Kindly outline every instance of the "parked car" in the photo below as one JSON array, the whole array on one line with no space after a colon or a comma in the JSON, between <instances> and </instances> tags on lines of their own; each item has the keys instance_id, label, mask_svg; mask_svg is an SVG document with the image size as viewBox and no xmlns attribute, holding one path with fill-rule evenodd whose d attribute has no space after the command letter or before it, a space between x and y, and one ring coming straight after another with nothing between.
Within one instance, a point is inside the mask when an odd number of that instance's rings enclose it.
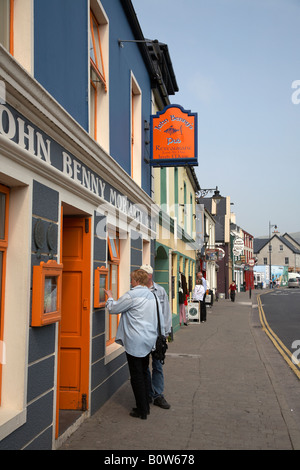
<instances>
[{"instance_id":1,"label":"parked car","mask_svg":"<svg viewBox=\"0 0 300 470\"><path fill-rule=\"evenodd\" d=\"M288 281L288 286L289 288L300 287L299 280L299 278L290 278Z\"/></svg>"}]
</instances>

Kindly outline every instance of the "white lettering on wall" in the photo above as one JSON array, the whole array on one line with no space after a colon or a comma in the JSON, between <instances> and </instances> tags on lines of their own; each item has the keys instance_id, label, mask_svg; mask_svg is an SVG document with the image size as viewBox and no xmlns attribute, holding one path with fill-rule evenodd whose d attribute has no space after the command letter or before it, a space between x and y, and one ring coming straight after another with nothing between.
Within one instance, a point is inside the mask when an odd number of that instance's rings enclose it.
<instances>
[{"instance_id":1,"label":"white lettering on wall","mask_svg":"<svg viewBox=\"0 0 300 470\"><path fill-rule=\"evenodd\" d=\"M50 153L50 144L51 144L50 140L46 139L47 147L46 149L45 143L42 136L38 131L37 133L37 155L41 160L42 158L41 150L42 150L44 157L45 161L50 164L51 164Z\"/></svg>"},{"instance_id":2,"label":"white lettering on wall","mask_svg":"<svg viewBox=\"0 0 300 470\"><path fill-rule=\"evenodd\" d=\"M10 110L5 107L4 105L0 105L0 133L4 135L6 137L10 139L13 139L16 133L16 125L14 117ZM8 130L3 129L4 118L5 114L8 120Z\"/></svg>"},{"instance_id":3,"label":"white lettering on wall","mask_svg":"<svg viewBox=\"0 0 300 470\"><path fill-rule=\"evenodd\" d=\"M79 184L101 198L104 202L110 204L110 211L112 206L132 219L130 227L132 231L137 230L139 222L148 225L147 214L147 208L139 206L128 201L127 196L122 194L110 187L109 197L107 194L105 201L105 194L106 182L90 170L82 163L66 152L61 148L61 155L55 155L55 161L57 162L60 156L62 160L62 173L76 183ZM11 110L9 106L0 102L0 134L6 138L17 142L21 149L27 150L32 155L52 166L51 153L51 140L46 137L36 128L25 121L18 113ZM161 127L165 124L161 122ZM54 146L56 150L58 146Z\"/></svg>"},{"instance_id":4,"label":"white lettering on wall","mask_svg":"<svg viewBox=\"0 0 300 470\"><path fill-rule=\"evenodd\" d=\"M65 152L62 152L63 160L63 173L67 176L102 198L104 199L104 194L106 183L96 176L94 174L78 161Z\"/></svg>"},{"instance_id":5,"label":"white lettering on wall","mask_svg":"<svg viewBox=\"0 0 300 470\"><path fill-rule=\"evenodd\" d=\"M18 131L18 144L22 149L26 149L32 154L45 161L51 165L50 150L51 141L47 139L45 143L43 136L31 126L26 124L24 120L19 117L15 118L12 112L4 105L0 105L0 134L1 134L11 140L15 139Z\"/></svg>"}]
</instances>

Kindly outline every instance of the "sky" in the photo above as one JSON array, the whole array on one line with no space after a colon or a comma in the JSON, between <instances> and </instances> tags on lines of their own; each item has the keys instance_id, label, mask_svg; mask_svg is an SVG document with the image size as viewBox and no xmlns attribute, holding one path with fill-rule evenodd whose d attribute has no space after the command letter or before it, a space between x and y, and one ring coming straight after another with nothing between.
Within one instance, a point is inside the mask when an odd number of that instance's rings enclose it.
<instances>
[{"instance_id":1,"label":"sky","mask_svg":"<svg viewBox=\"0 0 300 470\"><path fill-rule=\"evenodd\" d=\"M201 188L218 188L222 196L230 196L232 210L236 215L236 223L255 237L268 236L269 224L276 225L282 234L300 232L300 0L132 0L144 37L167 44L179 89L175 95L170 97L170 102L198 114L198 165L195 170Z\"/></svg>"}]
</instances>

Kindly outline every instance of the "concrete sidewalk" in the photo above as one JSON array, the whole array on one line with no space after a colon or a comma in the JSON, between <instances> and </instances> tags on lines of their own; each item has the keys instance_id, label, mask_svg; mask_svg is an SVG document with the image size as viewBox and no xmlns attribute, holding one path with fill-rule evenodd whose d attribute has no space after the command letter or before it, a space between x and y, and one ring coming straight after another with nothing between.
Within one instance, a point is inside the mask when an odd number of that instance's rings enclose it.
<instances>
[{"instance_id":1,"label":"concrete sidewalk","mask_svg":"<svg viewBox=\"0 0 300 470\"><path fill-rule=\"evenodd\" d=\"M126 382L96 414L86 420L80 427L62 446L60 450L196 450L247 449L284 450L300 449L300 383L262 330L259 321L255 292L250 300L248 293L238 293L234 304L229 300L219 300L208 311L206 323L189 324L175 334L174 341L170 343L164 368L165 376L165 397L172 407L167 411L153 405L147 420L136 419L129 416L130 409L135 405L130 382Z\"/></svg>"}]
</instances>

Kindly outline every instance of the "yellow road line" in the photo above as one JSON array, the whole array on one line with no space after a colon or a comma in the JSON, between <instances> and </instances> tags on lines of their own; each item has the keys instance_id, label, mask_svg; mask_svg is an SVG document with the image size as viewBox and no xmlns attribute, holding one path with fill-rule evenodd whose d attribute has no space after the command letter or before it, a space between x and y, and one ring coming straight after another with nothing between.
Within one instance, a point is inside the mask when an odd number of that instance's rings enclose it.
<instances>
[{"instance_id":1,"label":"yellow road line","mask_svg":"<svg viewBox=\"0 0 300 470\"><path fill-rule=\"evenodd\" d=\"M261 297L261 293L257 296L259 315L261 324L263 329L274 345L279 352L288 364L298 378L300 380L300 371L296 364L293 363L292 358L293 354L288 349L282 342L271 328L268 323L262 306Z\"/></svg>"}]
</instances>

